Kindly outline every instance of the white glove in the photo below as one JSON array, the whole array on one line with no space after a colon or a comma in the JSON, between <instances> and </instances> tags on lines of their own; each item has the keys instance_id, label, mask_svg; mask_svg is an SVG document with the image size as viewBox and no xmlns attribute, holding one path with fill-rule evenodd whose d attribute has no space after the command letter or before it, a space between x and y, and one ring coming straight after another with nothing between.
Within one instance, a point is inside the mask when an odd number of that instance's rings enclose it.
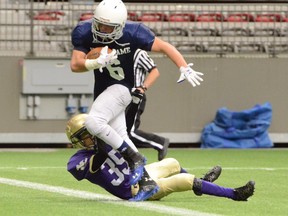
<instances>
[{"instance_id":1,"label":"white glove","mask_svg":"<svg viewBox=\"0 0 288 216\"><path fill-rule=\"evenodd\" d=\"M188 82L194 87L197 85L200 85L200 82L198 81L203 81L203 80L200 76L204 75L203 73L195 71L191 68L193 65L193 63L189 63L187 67L180 67L180 72L181 74L177 82L178 83L183 82L186 78Z\"/></svg>"},{"instance_id":2,"label":"white glove","mask_svg":"<svg viewBox=\"0 0 288 216\"><path fill-rule=\"evenodd\" d=\"M102 71L103 73L103 67L107 67L105 66L110 65L114 63L117 58L118 57L115 49L113 49L111 53L108 53L108 46L103 47L100 53L100 56L96 59L98 63L99 64L101 65L99 69L101 73Z\"/></svg>"},{"instance_id":3,"label":"white glove","mask_svg":"<svg viewBox=\"0 0 288 216\"><path fill-rule=\"evenodd\" d=\"M115 49L113 49L111 53L108 53L108 46L106 46L101 50L100 55L97 59L86 59L85 63L85 67L90 71L90 70L99 69L101 73L102 71L103 73L103 67L105 67L112 64L116 61L117 57L118 57Z\"/></svg>"}]
</instances>

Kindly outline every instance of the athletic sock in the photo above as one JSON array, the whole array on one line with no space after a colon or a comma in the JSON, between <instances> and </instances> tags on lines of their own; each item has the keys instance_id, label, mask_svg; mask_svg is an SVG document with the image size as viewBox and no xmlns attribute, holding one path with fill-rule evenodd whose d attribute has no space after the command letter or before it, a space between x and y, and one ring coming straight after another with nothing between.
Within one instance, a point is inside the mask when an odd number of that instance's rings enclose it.
<instances>
[{"instance_id":1,"label":"athletic sock","mask_svg":"<svg viewBox=\"0 0 288 216\"><path fill-rule=\"evenodd\" d=\"M140 153L135 151L124 141L123 142L119 148L117 149L124 158L128 163L130 166L132 161L132 163L133 163L137 162L142 159L143 159L143 157ZM131 166L130 168L132 168Z\"/></svg>"},{"instance_id":2,"label":"athletic sock","mask_svg":"<svg viewBox=\"0 0 288 216\"><path fill-rule=\"evenodd\" d=\"M234 189L222 187L210 182L204 181L202 181L202 188L201 192L204 194L212 195L216 196L229 198L232 199L234 198Z\"/></svg>"},{"instance_id":3,"label":"athletic sock","mask_svg":"<svg viewBox=\"0 0 288 216\"><path fill-rule=\"evenodd\" d=\"M188 173L185 169L181 167L180 173Z\"/></svg>"}]
</instances>

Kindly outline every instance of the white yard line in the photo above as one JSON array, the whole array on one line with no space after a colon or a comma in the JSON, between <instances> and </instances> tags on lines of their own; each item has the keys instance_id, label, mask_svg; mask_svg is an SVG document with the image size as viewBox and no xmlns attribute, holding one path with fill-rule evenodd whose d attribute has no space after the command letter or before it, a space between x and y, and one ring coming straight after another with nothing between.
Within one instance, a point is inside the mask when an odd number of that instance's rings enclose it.
<instances>
[{"instance_id":1,"label":"white yard line","mask_svg":"<svg viewBox=\"0 0 288 216\"><path fill-rule=\"evenodd\" d=\"M239 171L244 170L242 171L248 170L271 171L275 171L288 170L288 167L250 167L222 167L223 170L237 170ZM13 169L22 170L39 169L62 169L66 170L66 167L61 166L41 167L24 167L26 166L20 167L16 167L9 166L5 167L0 167L0 171L2 169ZM183 168L188 171L199 170L209 170L213 167L195 167L191 168Z\"/></svg>"},{"instance_id":2,"label":"white yard line","mask_svg":"<svg viewBox=\"0 0 288 216\"><path fill-rule=\"evenodd\" d=\"M161 213L167 215L190 216L220 216L216 214L205 213L181 208L171 207L159 204L155 204L151 202L134 202L124 201L117 198L113 196L99 194L85 191L75 190L57 186L52 186L44 184L30 182L26 181L22 181L13 179L3 178L0 177L0 183L12 186L22 187L37 190L61 194L67 196L73 197L90 200L96 200L99 202L103 202L112 204L116 205L120 205L132 208L137 208L142 209L147 211L148 210L152 212L156 212Z\"/></svg>"}]
</instances>

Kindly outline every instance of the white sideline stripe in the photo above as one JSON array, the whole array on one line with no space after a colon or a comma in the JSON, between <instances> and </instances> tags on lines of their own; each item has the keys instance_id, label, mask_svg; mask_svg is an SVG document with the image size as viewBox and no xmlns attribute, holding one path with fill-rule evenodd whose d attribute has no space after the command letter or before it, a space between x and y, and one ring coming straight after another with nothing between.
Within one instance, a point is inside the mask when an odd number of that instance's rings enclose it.
<instances>
[{"instance_id":1,"label":"white sideline stripe","mask_svg":"<svg viewBox=\"0 0 288 216\"><path fill-rule=\"evenodd\" d=\"M288 170L288 167L273 167L275 168L267 167L225 167L223 168L222 166L222 170L244 170L242 171L249 170L257 170L270 171L287 170ZM0 167L0 171L2 169L14 169L21 170L38 169L65 169L66 171L66 167L60 166L51 167L47 167L43 166L45 167ZM196 167L192 168L183 168L188 171L197 170L203 170L201 169L208 170L212 168L213 167Z\"/></svg>"},{"instance_id":2,"label":"white sideline stripe","mask_svg":"<svg viewBox=\"0 0 288 216\"><path fill-rule=\"evenodd\" d=\"M77 190L70 189L58 186L52 186L43 184L17 180L13 179L3 178L0 177L0 183L9 185L14 186L27 188L60 194L68 196L73 197L91 200L96 200L100 202L110 203L116 205L120 205L128 207L137 208L156 212L161 213L168 215L191 216L220 216L216 214L204 213L201 212L185 209L172 207L156 204L149 202L134 202L124 201L120 199L113 196L99 194L85 191Z\"/></svg>"},{"instance_id":3,"label":"white sideline stripe","mask_svg":"<svg viewBox=\"0 0 288 216\"><path fill-rule=\"evenodd\" d=\"M2 169L13 169L22 170L37 169L65 169L66 171L67 167L65 167L61 166L63 167L58 166L52 167L47 167L43 166L45 167L0 167L0 171Z\"/></svg>"}]
</instances>

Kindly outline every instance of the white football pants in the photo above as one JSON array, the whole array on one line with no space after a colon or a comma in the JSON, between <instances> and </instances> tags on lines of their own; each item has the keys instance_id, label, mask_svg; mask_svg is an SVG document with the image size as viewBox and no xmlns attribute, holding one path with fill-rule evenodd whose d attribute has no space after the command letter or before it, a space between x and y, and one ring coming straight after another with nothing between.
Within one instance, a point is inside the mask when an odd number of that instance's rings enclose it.
<instances>
[{"instance_id":1,"label":"white football pants","mask_svg":"<svg viewBox=\"0 0 288 216\"><path fill-rule=\"evenodd\" d=\"M85 125L88 131L93 135L101 139L116 150L120 147L124 140L136 151L138 151L136 147L133 143L129 138L127 134L126 122L125 115L125 109L130 103L132 99L131 95L128 88L119 84L115 84L110 86L97 97L93 103L91 109L85 122Z\"/></svg>"}]
</instances>

